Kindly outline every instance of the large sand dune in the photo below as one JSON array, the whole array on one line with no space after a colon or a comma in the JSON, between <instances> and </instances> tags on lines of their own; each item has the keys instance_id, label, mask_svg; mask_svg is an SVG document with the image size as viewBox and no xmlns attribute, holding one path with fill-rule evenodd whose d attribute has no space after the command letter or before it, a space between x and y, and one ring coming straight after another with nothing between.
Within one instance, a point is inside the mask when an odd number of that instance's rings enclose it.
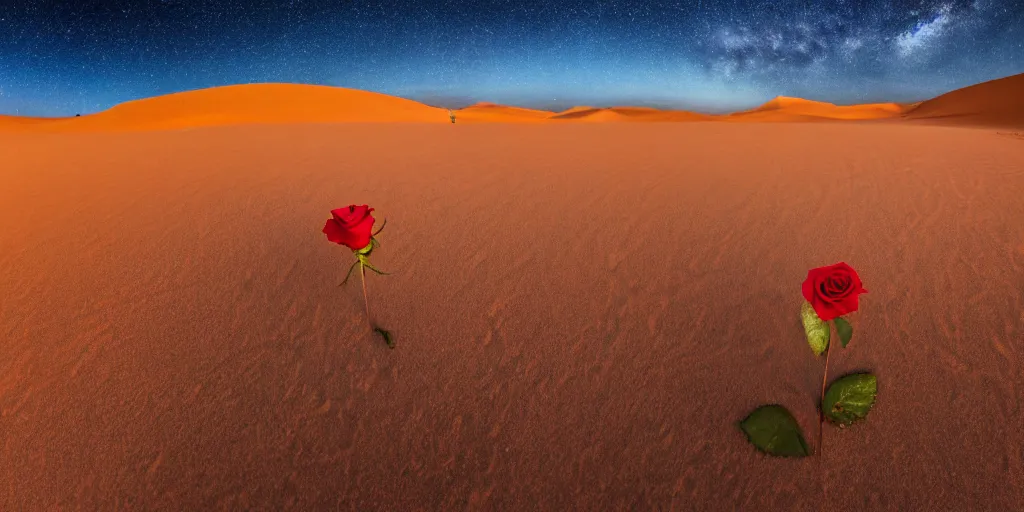
<instances>
[{"instance_id":1,"label":"large sand dune","mask_svg":"<svg viewBox=\"0 0 1024 512\"><path fill-rule=\"evenodd\" d=\"M553 112L500 105L489 103L480 103L455 111L457 122L541 122L552 116Z\"/></svg>"},{"instance_id":2,"label":"large sand dune","mask_svg":"<svg viewBox=\"0 0 1024 512\"><path fill-rule=\"evenodd\" d=\"M1024 352L1024 141L990 131L900 124L578 123L456 125L394 124L208 127L176 132L4 134L0 144L0 469L0 510L788 510L1018 510L1024 501L1024 384L1020 367ZM824 459L770 460L749 447L735 423L760 403L779 402L792 409L810 439L815 439L822 363L810 354L799 322L800 284L809 268L841 260L857 268L866 285L851 347L832 353L830 375L869 368L879 375L881 395L865 424L826 431ZM320 233L330 208L367 201L388 222L373 260L391 276L369 276L372 313L397 336L394 351L367 331L358 283L337 287L353 256ZM433 114L408 104L409 117Z\"/></svg>"},{"instance_id":3,"label":"large sand dune","mask_svg":"<svg viewBox=\"0 0 1024 512\"><path fill-rule=\"evenodd\" d=\"M712 116L685 111L671 110L661 110L652 108L634 107L612 107L606 108L584 107L575 107L549 117L553 120L564 121L599 122L673 122L702 121L712 119Z\"/></svg>"},{"instance_id":4,"label":"large sand dune","mask_svg":"<svg viewBox=\"0 0 1024 512\"><path fill-rule=\"evenodd\" d=\"M1019 74L956 90L924 102L908 112L906 118L934 123L1009 127L1024 128L1024 74Z\"/></svg>"},{"instance_id":5,"label":"large sand dune","mask_svg":"<svg viewBox=\"0 0 1024 512\"><path fill-rule=\"evenodd\" d=\"M863 120L892 118L897 116L909 108L904 105L893 103L869 104L846 106L840 106L830 103L779 96L755 109L728 115L726 119L732 121L803 121L826 120Z\"/></svg>"},{"instance_id":6,"label":"large sand dune","mask_svg":"<svg viewBox=\"0 0 1024 512\"><path fill-rule=\"evenodd\" d=\"M92 115L58 119L0 116L0 132L63 132L164 130L226 125L301 123L372 123L379 122L450 123L447 109L428 106L414 101L378 93L335 87L293 84L245 84L191 91L131 101ZM754 109L725 115L710 115L686 111L624 106L607 108L580 106L559 113L490 103L480 103L455 111L457 123L619 122L683 122L706 121L749 122L795 122L889 120L911 120L937 123L1009 127L1024 127L1024 78L1023 74L958 90L925 102L910 104L884 103L842 106L799 98L778 97Z\"/></svg>"},{"instance_id":7,"label":"large sand dune","mask_svg":"<svg viewBox=\"0 0 1024 512\"><path fill-rule=\"evenodd\" d=\"M243 84L190 91L127 102L97 114L61 119L35 119L27 124L9 116L0 119L0 128L31 128L49 131L107 131L180 129L208 126L261 123L416 122L441 123L449 121L446 109L427 106L414 101L378 93L345 88L295 84Z\"/></svg>"}]
</instances>

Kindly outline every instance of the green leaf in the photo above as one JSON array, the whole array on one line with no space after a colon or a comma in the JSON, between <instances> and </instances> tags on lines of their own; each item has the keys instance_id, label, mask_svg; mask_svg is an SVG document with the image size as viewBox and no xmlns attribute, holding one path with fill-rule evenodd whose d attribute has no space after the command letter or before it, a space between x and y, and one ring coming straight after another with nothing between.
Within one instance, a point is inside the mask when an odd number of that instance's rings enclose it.
<instances>
[{"instance_id":1,"label":"green leaf","mask_svg":"<svg viewBox=\"0 0 1024 512\"><path fill-rule=\"evenodd\" d=\"M379 327L374 327L374 331L382 336L386 342L389 348L394 348L395 344L389 331L383 329Z\"/></svg>"},{"instance_id":2,"label":"green leaf","mask_svg":"<svg viewBox=\"0 0 1024 512\"><path fill-rule=\"evenodd\" d=\"M842 347L845 348L851 340L853 333L853 329L849 322L841 317L834 318L834 323L841 342Z\"/></svg>"},{"instance_id":3,"label":"green leaf","mask_svg":"<svg viewBox=\"0 0 1024 512\"><path fill-rule=\"evenodd\" d=\"M816 356L820 356L828 347L830 335L830 329L827 323L820 319L810 303L804 302L801 308L801 318L808 342L812 350Z\"/></svg>"},{"instance_id":4,"label":"green leaf","mask_svg":"<svg viewBox=\"0 0 1024 512\"><path fill-rule=\"evenodd\" d=\"M874 404L877 393L877 380L875 375L867 373L845 375L831 384L823 397L822 408L826 417L832 422L847 426L860 419L864 418Z\"/></svg>"},{"instance_id":5,"label":"green leaf","mask_svg":"<svg viewBox=\"0 0 1024 512\"><path fill-rule=\"evenodd\" d=\"M738 424L747 436L748 440L763 452L774 456L791 457L803 457L809 455L809 450L796 420L788 410L780 405L771 404L759 407Z\"/></svg>"}]
</instances>

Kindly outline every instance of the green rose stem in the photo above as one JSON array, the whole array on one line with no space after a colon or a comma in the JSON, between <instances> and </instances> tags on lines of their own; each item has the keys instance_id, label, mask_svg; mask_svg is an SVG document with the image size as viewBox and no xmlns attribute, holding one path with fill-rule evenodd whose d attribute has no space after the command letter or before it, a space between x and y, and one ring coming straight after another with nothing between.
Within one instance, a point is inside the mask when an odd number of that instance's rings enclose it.
<instances>
[{"instance_id":1,"label":"green rose stem","mask_svg":"<svg viewBox=\"0 0 1024 512\"><path fill-rule=\"evenodd\" d=\"M360 261L360 270L362 289L366 314L369 325L372 330L374 327L370 316L370 312L368 302L365 274L365 268Z\"/></svg>"},{"instance_id":2,"label":"green rose stem","mask_svg":"<svg viewBox=\"0 0 1024 512\"><path fill-rule=\"evenodd\" d=\"M825 365L822 383L821 400L818 404L823 404L824 397L826 390L826 388L830 350L832 344L828 343L825 352L826 356ZM819 405L819 439L818 450L819 458L822 457L823 437L824 411L824 405Z\"/></svg>"},{"instance_id":3,"label":"green rose stem","mask_svg":"<svg viewBox=\"0 0 1024 512\"><path fill-rule=\"evenodd\" d=\"M822 494L821 509L823 512L827 499L827 483L823 469L823 430L825 414L824 411L824 399L826 388L830 350L832 344L830 339L825 351L826 357L822 383L822 387L821 398L819 402L819 432L818 455L819 474L821 478Z\"/></svg>"},{"instance_id":4,"label":"green rose stem","mask_svg":"<svg viewBox=\"0 0 1024 512\"><path fill-rule=\"evenodd\" d=\"M381 244L374 237L380 233L386 224L386 218L379 229L371 235L370 243L362 249L354 251L357 260L350 268L344 280L339 286L343 286L348 280L354 267L359 264L360 270L360 274L366 315L368 323L372 331L378 333L383 337L390 348L394 348L394 344L390 332L386 330L374 325L371 317L366 286L365 270L368 268L378 274L383 275L390 275L378 269L370 263L369 257L373 250Z\"/></svg>"}]
</instances>

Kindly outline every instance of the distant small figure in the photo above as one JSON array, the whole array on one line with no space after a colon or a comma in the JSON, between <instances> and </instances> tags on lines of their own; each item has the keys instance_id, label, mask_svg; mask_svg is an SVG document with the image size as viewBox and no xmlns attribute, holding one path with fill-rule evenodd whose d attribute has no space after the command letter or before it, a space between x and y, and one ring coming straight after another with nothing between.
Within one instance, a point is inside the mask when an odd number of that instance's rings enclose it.
<instances>
[{"instance_id":1,"label":"distant small figure","mask_svg":"<svg viewBox=\"0 0 1024 512\"><path fill-rule=\"evenodd\" d=\"M456 120L456 117L454 113L451 109L448 109L448 113L452 124L455 124Z\"/></svg>"},{"instance_id":2,"label":"distant small figure","mask_svg":"<svg viewBox=\"0 0 1024 512\"><path fill-rule=\"evenodd\" d=\"M80 114L76 114L75 117L80 117L81 115Z\"/></svg>"}]
</instances>

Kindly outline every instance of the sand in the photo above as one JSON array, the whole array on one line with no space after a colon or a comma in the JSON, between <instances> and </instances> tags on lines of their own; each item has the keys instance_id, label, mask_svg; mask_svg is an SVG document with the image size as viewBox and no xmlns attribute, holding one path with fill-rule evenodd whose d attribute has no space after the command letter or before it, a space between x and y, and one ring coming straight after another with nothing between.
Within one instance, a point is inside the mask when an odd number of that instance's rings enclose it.
<instances>
[{"instance_id":1,"label":"sand","mask_svg":"<svg viewBox=\"0 0 1024 512\"><path fill-rule=\"evenodd\" d=\"M944 124L1024 128L1024 73L982 83L956 90L921 103L906 114L906 119L935 124Z\"/></svg>"},{"instance_id":2,"label":"sand","mask_svg":"<svg viewBox=\"0 0 1024 512\"><path fill-rule=\"evenodd\" d=\"M573 121L582 122L685 122L713 120L714 116L678 110L662 110L650 108L632 107L612 107L606 108L584 107L575 107L549 117L551 120L564 123Z\"/></svg>"},{"instance_id":3,"label":"sand","mask_svg":"<svg viewBox=\"0 0 1024 512\"><path fill-rule=\"evenodd\" d=\"M346 88L298 84L269 83L233 85L178 93L126 102L105 111L85 116L53 119L0 116L0 133L32 131L58 133L113 132L186 129L213 126L257 124L358 122L363 123L438 123L449 122L446 109L428 106L415 101L379 93Z\"/></svg>"},{"instance_id":4,"label":"sand","mask_svg":"<svg viewBox=\"0 0 1024 512\"><path fill-rule=\"evenodd\" d=\"M385 123L450 124L449 110L390 95L347 88L299 84L269 83L233 85L178 93L126 102L104 111L79 117L57 118L37 118L0 115L0 133L98 133L176 130L218 126L269 124ZM837 121L910 122L958 126L1024 128L1024 73L967 87L926 101L907 104L883 103L838 106L834 104L806 99L779 96L754 109L738 112L714 115L680 110L669 110L630 106L601 107L579 106L556 112L482 102L454 111L457 123L553 123L694 122L698 121L783 123Z\"/></svg>"},{"instance_id":5,"label":"sand","mask_svg":"<svg viewBox=\"0 0 1024 512\"><path fill-rule=\"evenodd\" d=\"M553 115L553 112L507 106L490 103L480 103L461 109L455 110L456 118L456 123L501 122L505 123L516 122L543 122Z\"/></svg>"},{"instance_id":6,"label":"sand","mask_svg":"<svg viewBox=\"0 0 1024 512\"><path fill-rule=\"evenodd\" d=\"M898 117L907 110L907 106L895 103L868 104L845 106L840 106L830 103L780 96L752 110L730 114L722 117L726 120L747 122L754 121L805 121L828 120L870 120L894 118Z\"/></svg>"},{"instance_id":7,"label":"sand","mask_svg":"<svg viewBox=\"0 0 1024 512\"><path fill-rule=\"evenodd\" d=\"M5 133L0 141L0 377L0 510L820 510L916 510L1012 510L1024 503L1023 360L1024 352L1024 140L993 130L893 124L625 123L480 124L379 124L203 127L163 132ZM800 285L809 268L839 261L855 266L870 291L851 320L857 332L850 347L832 354L830 375L866 369L879 375L881 396L866 422L846 430L826 429L824 459L778 460L756 453L734 424L759 404L778 402L793 410L809 439L815 439L822 363L810 354L799 323ZM367 329L358 283L337 287L353 256L320 233L329 209L366 201L388 220L374 263L394 275L368 277L372 314L397 337L393 351Z\"/></svg>"}]
</instances>

